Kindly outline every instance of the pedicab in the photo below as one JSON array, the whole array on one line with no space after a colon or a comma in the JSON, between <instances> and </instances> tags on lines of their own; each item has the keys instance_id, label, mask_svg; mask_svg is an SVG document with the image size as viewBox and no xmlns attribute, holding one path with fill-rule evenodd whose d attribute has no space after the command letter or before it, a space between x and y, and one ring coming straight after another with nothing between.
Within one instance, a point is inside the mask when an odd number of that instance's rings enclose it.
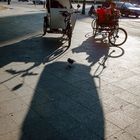
<instances>
[{"instance_id":1,"label":"pedicab","mask_svg":"<svg viewBox=\"0 0 140 140\"><path fill-rule=\"evenodd\" d=\"M71 44L71 41L73 29L76 21L76 15L78 12L79 4L76 9L73 8L70 0L46 0L46 6L47 12L45 18L44 16L43 31L43 37L46 33L50 33L63 34L61 35L66 36L66 40L68 41L68 46L72 45Z\"/></svg>"},{"instance_id":2,"label":"pedicab","mask_svg":"<svg viewBox=\"0 0 140 140\"><path fill-rule=\"evenodd\" d=\"M96 11L96 16L91 23L91 24L93 31L93 37L95 37L99 34L101 34L107 37L108 37L109 43L113 45L114 46L119 46L125 43L127 39L127 34L126 30L120 27L119 28L119 24L120 12L116 9L114 8L115 4L116 3L112 3L112 5L114 9L113 13L112 15L108 14L108 10L110 9L102 7L101 8L97 8Z\"/></svg>"}]
</instances>

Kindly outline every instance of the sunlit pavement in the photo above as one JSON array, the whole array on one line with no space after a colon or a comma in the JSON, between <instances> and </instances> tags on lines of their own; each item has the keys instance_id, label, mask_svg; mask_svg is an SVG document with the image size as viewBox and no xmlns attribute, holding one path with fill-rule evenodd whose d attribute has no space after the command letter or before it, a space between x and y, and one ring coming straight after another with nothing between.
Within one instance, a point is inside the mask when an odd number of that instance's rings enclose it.
<instances>
[{"instance_id":1,"label":"sunlit pavement","mask_svg":"<svg viewBox=\"0 0 140 140\"><path fill-rule=\"evenodd\" d=\"M41 35L42 21L37 21L36 26L41 26L36 29L27 31L22 30L30 28L23 24L23 29L16 34L7 29L5 32L1 33L3 39L0 44L0 127L0 140L104 140L102 139L111 140L140 140L140 85L140 46L139 31L135 30L135 34L131 25L135 22L131 22L126 43L119 47L115 47L108 44L108 40L99 36L94 39L92 36L92 30L90 24L92 19L86 16L78 15L76 24L73 32L72 43L69 49L67 46L67 42L64 40L53 34L46 34L43 38ZM69 58L74 59L75 63L70 67L68 66L67 59ZM126 29L127 21L121 20L120 26ZM28 14L30 9L23 10L23 14ZM6 31L8 31L10 37L6 39ZM140 25L136 21L139 30ZM0 18L2 20L6 15ZM17 39L13 39L15 35Z\"/></svg>"}]
</instances>

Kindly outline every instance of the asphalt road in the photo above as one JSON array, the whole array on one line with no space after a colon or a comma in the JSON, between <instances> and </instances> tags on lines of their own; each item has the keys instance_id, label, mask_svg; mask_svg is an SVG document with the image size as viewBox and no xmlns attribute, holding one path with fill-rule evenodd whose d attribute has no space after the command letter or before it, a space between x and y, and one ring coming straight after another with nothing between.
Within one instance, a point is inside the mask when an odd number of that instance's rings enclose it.
<instances>
[{"instance_id":1,"label":"asphalt road","mask_svg":"<svg viewBox=\"0 0 140 140\"><path fill-rule=\"evenodd\" d=\"M124 18L120 20L120 26L121 26L126 29L126 30L130 36L134 36L140 39L140 29L139 31L140 27L140 16L137 20L137 18L132 18L134 17L130 18Z\"/></svg>"},{"instance_id":2,"label":"asphalt road","mask_svg":"<svg viewBox=\"0 0 140 140\"><path fill-rule=\"evenodd\" d=\"M35 33L40 31L41 33L43 24L43 18L44 14L42 13L37 13L33 14L30 14L15 16L6 17L0 18L0 41L1 43L7 41L8 41L21 37L27 36L29 34Z\"/></svg>"}]
</instances>

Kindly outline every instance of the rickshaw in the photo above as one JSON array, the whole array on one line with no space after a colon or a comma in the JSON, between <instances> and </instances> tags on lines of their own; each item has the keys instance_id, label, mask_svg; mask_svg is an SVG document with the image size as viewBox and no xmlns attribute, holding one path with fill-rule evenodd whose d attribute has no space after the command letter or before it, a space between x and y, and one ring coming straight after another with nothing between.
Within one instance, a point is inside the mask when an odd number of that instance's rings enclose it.
<instances>
[{"instance_id":1,"label":"rickshaw","mask_svg":"<svg viewBox=\"0 0 140 140\"><path fill-rule=\"evenodd\" d=\"M106 10L105 8L97 8L96 11L96 17L92 20L91 24L93 31L93 37L95 38L98 34L102 34L104 36L108 38L110 44L112 44L114 46L119 46L125 43L127 39L127 33L124 29L119 27L119 21L120 15L118 9L111 18L110 16L109 18L109 15L107 15ZM101 18L103 19L103 22L101 22ZM100 16L101 14L101 17Z\"/></svg>"},{"instance_id":2,"label":"rickshaw","mask_svg":"<svg viewBox=\"0 0 140 140\"><path fill-rule=\"evenodd\" d=\"M76 19L76 13L79 11L73 8L70 0L46 0L46 6L47 12L45 18L44 16L43 31L43 36L47 33L52 33L61 34L66 37L66 39L68 42L68 46L72 45L71 44L71 42L72 34ZM77 8L79 8L78 5Z\"/></svg>"}]
</instances>

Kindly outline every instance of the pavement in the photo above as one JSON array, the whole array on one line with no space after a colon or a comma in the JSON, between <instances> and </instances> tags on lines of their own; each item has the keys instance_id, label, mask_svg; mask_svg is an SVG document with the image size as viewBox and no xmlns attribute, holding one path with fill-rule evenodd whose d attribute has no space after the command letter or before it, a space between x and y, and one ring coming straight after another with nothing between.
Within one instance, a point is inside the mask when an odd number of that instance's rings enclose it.
<instances>
[{"instance_id":1,"label":"pavement","mask_svg":"<svg viewBox=\"0 0 140 140\"><path fill-rule=\"evenodd\" d=\"M19 2L15 0L11 1L10 5L7 4L7 2L0 2L0 10L1 14L0 12L0 17L12 16L15 15L15 16L18 15L28 14L35 13L39 13L45 11L45 9L43 5L33 5L33 3L31 1L27 2Z\"/></svg>"},{"instance_id":2,"label":"pavement","mask_svg":"<svg viewBox=\"0 0 140 140\"><path fill-rule=\"evenodd\" d=\"M71 46L67 47L67 42L59 36L53 35L47 35L43 37L39 34L27 36L18 40L13 40L9 43L1 43L0 46L0 115L0 140L140 140L140 54L140 40L133 36L129 36L125 44L119 47L115 47L110 45L107 40L99 36L94 39L92 36L92 30L90 24L91 18L79 14L74 28ZM1 18L8 16L13 16L17 14L27 14L31 11L39 12L45 9L41 8L29 7L19 8L19 6L13 5L8 6L2 5L4 7L9 7L0 13ZM67 61L68 57L76 61L70 67Z\"/></svg>"}]
</instances>

